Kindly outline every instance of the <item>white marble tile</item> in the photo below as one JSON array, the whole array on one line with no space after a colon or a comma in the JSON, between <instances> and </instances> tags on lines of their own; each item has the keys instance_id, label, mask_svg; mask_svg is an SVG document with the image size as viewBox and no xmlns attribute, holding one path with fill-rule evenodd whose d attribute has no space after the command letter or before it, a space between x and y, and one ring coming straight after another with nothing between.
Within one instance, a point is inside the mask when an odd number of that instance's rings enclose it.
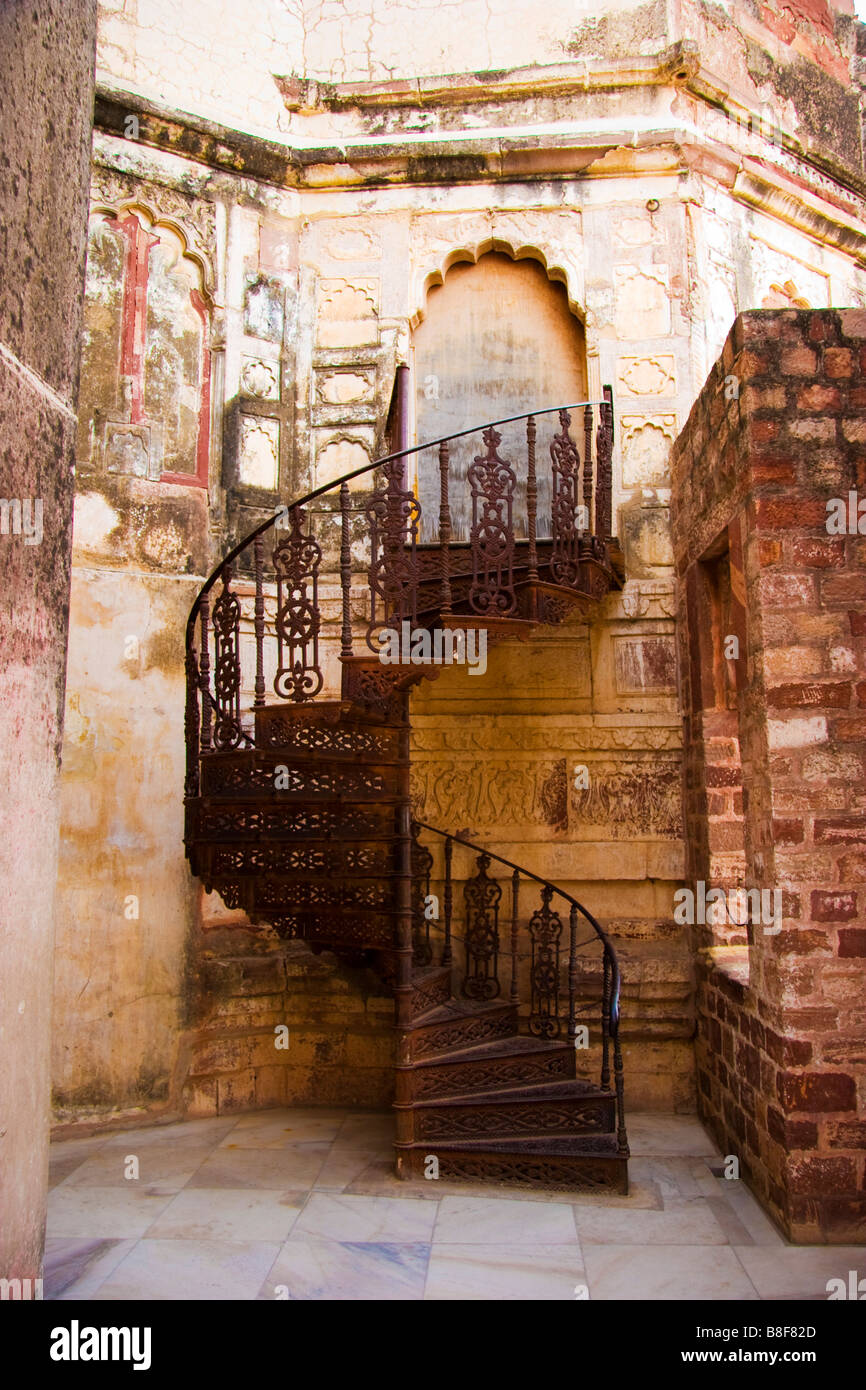
<instances>
[{"instance_id":1,"label":"white marble tile","mask_svg":"<svg viewBox=\"0 0 866 1390\"><path fill-rule=\"evenodd\" d=\"M206 1158L188 1184L189 1188L254 1188L281 1191L298 1191L310 1188L330 1151L327 1143L293 1145L278 1149L228 1148L218 1147Z\"/></svg>"},{"instance_id":2,"label":"white marble tile","mask_svg":"<svg viewBox=\"0 0 866 1390\"><path fill-rule=\"evenodd\" d=\"M101 1286L98 1296L100 1300L140 1300L144 1302L172 1300L251 1300L256 1297L280 1249L279 1243L255 1241L240 1243L207 1240L142 1239Z\"/></svg>"},{"instance_id":3,"label":"white marble tile","mask_svg":"<svg viewBox=\"0 0 866 1390\"><path fill-rule=\"evenodd\" d=\"M336 1139L337 1146L355 1149L370 1148L382 1153L389 1153L395 1138L395 1118L391 1112L347 1112Z\"/></svg>"},{"instance_id":4,"label":"white marble tile","mask_svg":"<svg viewBox=\"0 0 866 1390\"><path fill-rule=\"evenodd\" d=\"M787 1248L790 1244L763 1209L743 1181L724 1181L719 1184L723 1196L748 1232L753 1242L757 1245Z\"/></svg>"},{"instance_id":5,"label":"white marble tile","mask_svg":"<svg viewBox=\"0 0 866 1390\"><path fill-rule=\"evenodd\" d=\"M114 1149L129 1146L131 1142L138 1146L179 1144L183 1146L194 1145L215 1147L239 1121L237 1116L195 1118L164 1124L153 1124L124 1130L109 1135L105 1142L107 1147ZM128 1151L138 1151L134 1148Z\"/></svg>"},{"instance_id":6,"label":"white marble tile","mask_svg":"<svg viewBox=\"0 0 866 1390\"><path fill-rule=\"evenodd\" d=\"M77 1237L83 1239L129 1238L142 1236L171 1200L171 1195L150 1193L139 1185L130 1183L122 1187L60 1186L48 1195L47 1235L51 1237Z\"/></svg>"},{"instance_id":7,"label":"white marble tile","mask_svg":"<svg viewBox=\"0 0 866 1390\"><path fill-rule=\"evenodd\" d=\"M284 1241L298 1217L307 1194L278 1193L265 1190L223 1189L188 1189L179 1193L154 1223L149 1233L150 1238L168 1238L227 1241Z\"/></svg>"},{"instance_id":8,"label":"white marble tile","mask_svg":"<svg viewBox=\"0 0 866 1390\"><path fill-rule=\"evenodd\" d=\"M430 1241L437 1210L435 1203L418 1199L398 1199L387 1197L352 1195L316 1191L310 1197L293 1230L291 1239L314 1238L350 1242L414 1243Z\"/></svg>"},{"instance_id":9,"label":"white marble tile","mask_svg":"<svg viewBox=\"0 0 866 1390\"><path fill-rule=\"evenodd\" d=\"M591 1300L644 1300L757 1301L758 1294L732 1249L726 1246L694 1246L594 1245L585 1243L583 1252Z\"/></svg>"},{"instance_id":10,"label":"white marble tile","mask_svg":"<svg viewBox=\"0 0 866 1390\"><path fill-rule=\"evenodd\" d=\"M44 1296L46 1300L71 1300L92 1298L104 1280L128 1254L136 1243L134 1239L107 1239L101 1240L66 1238L50 1238L46 1240L44 1264Z\"/></svg>"},{"instance_id":11,"label":"white marble tile","mask_svg":"<svg viewBox=\"0 0 866 1390\"><path fill-rule=\"evenodd\" d=\"M704 1156L717 1157L719 1152L713 1141L696 1116L650 1113L630 1114L627 1119L628 1141L631 1154L636 1158L658 1156L681 1156L690 1158Z\"/></svg>"},{"instance_id":12,"label":"white marble tile","mask_svg":"<svg viewBox=\"0 0 866 1390\"><path fill-rule=\"evenodd\" d=\"M137 1148L132 1135L128 1145L104 1149L77 1167L65 1180L64 1187L142 1187L159 1194L171 1194L179 1191L195 1173L212 1151L210 1147L181 1145L177 1143L166 1145L147 1144ZM126 1173L133 1168L128 1159L137 1159L138 1177L127 1177Z\"/></svg>"},{"instance_id":13,"label":"white marble tile","mask_svg":"<svg viewBox=\"0 0 866 1390\"><path fill-rule=\"evenodd\" d=\"M424 1242L344 1242L293 1238L283 1248L268 1276L260 1296L264 1300L287 1297L291 1300L388 1301L420 1300L423 1295L430 1246Z\"/></svg>"},{"instance_id":14,"label":"white marble tile","mask_svg":"<svg viewBox=\"0 0 866 1390\"><path fill-rule=\"evenodd\" d=\"M703 1197L691 1200L675 1198L665 1202L664 1210L591 1210L585 1207L575 1207L575 1217L581 1242L586 1249L588 1245L634 1245L638 1244L687 1246L727 1244L727 1236Z\"/></svg>"},{"instance_id":15,"label":"white marble tile","mask_svg":"<svg viewBox=\"0 0 866 1390\"><path fill-rule=\"evenodd\" d=\"M586 1285L582 1253L576 1242L572 1245L443 1244L432 1245L425 1295L426 1300L544 1300L573 1301Z\"/></svg>"},{"instance_id":16,"label":"white marble tile","mask_svg":"<svg viewBox=\"0 0 866 1390\"><path fill-rule=\"evenodd\" d=\"M296 1110L283 1109L242 1116L229 1134L221 1141L220 1148L254 1148L281 1149L298 1143L313 1142L332 1142L336 1137L345 1119L346 1111L324 1110Z\"/></svg>"},{"instance_id":17,"label":"white marble tile","mask_svg":"<svg viewBox=\"0 0 866 1390\"><path fill-rule=\"evenodd\" d=\"M860 1279L866 1279L866 1246L791 1246L771 1247L754 1245L736 1249L736 1253L761 1297L768 1300L805 1300L826 1301L828 1297L827 1282L832 1279L843 1279L848 1293L849 1273L853 1269Z\"/></svg>"},{"instance_id":18,"label":"white marble tile","mask_svg":"<svg viewBox=\"0 0 866 1390\"><path fill-rule=\"evenodd\" d=\"M461 1244L546 1245L575 1243L577 1238L572 1207L568 1202L559 1200L542 1203L477 1197L444 1196L441 1201L433 1239L435 1243Z\"/></svg>"}]
</instances>

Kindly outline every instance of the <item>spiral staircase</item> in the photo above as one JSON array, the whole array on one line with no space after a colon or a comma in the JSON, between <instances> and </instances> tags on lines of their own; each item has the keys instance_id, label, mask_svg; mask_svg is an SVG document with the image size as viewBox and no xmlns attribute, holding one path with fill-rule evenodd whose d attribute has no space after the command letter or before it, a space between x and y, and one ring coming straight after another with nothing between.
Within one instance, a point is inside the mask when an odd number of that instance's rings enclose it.
<instances>
[{"instance_id":1,"label":"spiral staircase","mask_svg":"<svg viewBox=\"0 0 866 1390\"><path fill-rule=\"evenodd\" d=\"M396 1173L555 1187L628 1190L619 1021L620 975L614 948L591 912L559 887L467 840L465 834L412 819L410 691L420 680L447 676L472 648L527 636L574 613L587 617L623 578L618 547L610 533L613 415L609 388L602 403L582 403L582 450L571 436L572 406L501 421L414 449L404 449L314 491L264 522L220 563L196 597L187 625L185 844L192 872L228 906L353 963L372 964L394 993L396 1038ZM412 466L438 479L438 514L424 518ZM502 428L517 423L526 439L520 462L501 457ZM547 447L538 463L539 419Z\"/></svg>"}]
</instances>

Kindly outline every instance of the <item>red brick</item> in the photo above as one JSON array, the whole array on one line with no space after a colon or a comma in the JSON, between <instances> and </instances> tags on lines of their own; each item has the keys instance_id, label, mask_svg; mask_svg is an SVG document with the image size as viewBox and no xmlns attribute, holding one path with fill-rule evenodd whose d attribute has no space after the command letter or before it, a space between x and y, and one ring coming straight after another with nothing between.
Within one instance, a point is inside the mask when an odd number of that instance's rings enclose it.
<instances>
[{"instance_id":1,"label":"red brick","mask_svg":"<svg viewBox=\"0 0 866 1390\"><path fill-rule=\"evenodd\" d=\"M818 1144L818 1128L816 1122L789 1119L773 1106L767 1106L767 1129L770 1136L786 1150L815 1148Z\"/></svg>"},{"instance_id":2,"label":"red brick","mask_svg":"<svg viewBox=\"0 0 866 1390\"><path fill-rule=\"evenodd\" d=\"M854 354L850 349L842 348L825 348L823 356L823 363L825 374L832 379L846 378L852 376L854 372Z\"/></svg>"},{"instance_id":3,"label":"red brick","mask_svg":"<svg viewBox=\"0 0 866 1390\"><path fill-rule=\"evenodd\" d=\"M857 1185L856 1163L852 1158L812 1156L793 1160L789 1166L789 1187L792 1192L814 1196L855 1194Z\"/></svg>"},{"instance_id":4,"label":"red brick","mask_svg":"<svg viewBox=\"0 0 866 1390\"><path fill-rule=\"evenodd\" d=\"M754 455L747 461L753 486L761 484L776 483L791 486L795 479L795 469L789 454L775 454L768 453ZM824 511L826 517L826 505Z\"/></svg>"},{"instance_id":5,"label":"red brick","mask_svg":"<svg viewBox=\"0 0 866 1390\"><path fill-rule=\"evenodd\" d=\"M803 529L810 526L818 527L826 525L827 513L826 499L820 498L788 496L760 497L755 500L754 509L757 528L763 530Z\"/></svg>"},{"instance_id":6,"label":"red brick","mask_svg":"<svg viewBox=\"0 0 866 1390\"><path fill-rule=\"evenodd\" d=\"M866 1149L866 1120L852 1120L853 1121L830 1122L827 1127L827 1141L830 1148Z\"/></svg>"},{"instance_id":7,"label":"red brick","mask_svg":"<svg viewBox=\"0 0 866 1390\"><path fill-rule=\"evenodd\" d=\"M866 817L838 817L826 819L816 819L814 827L815 844L857 844L866 843Z\"/></svg>"},{"instance_id":8,"label":"red brick","mask_svg":"<svg viewBox=\"0 0 866 1390\"><path fill-rule=\"evenodd\" d=\"M780 430L780 423L778 419L769 418L753 420L750 427L753 441L757 444L761 444L770 442L777 438Z\"/></svg>"},{"instance_id":9,"label":"red brick","mask_svg":"<svg viewBox=\"0 0 866 1390\"><path fill-rule=\"evenodd\" d=\"M834 719L832 726L832 739L837 742L866 742L866 717L858 718L840 718Z\"/></svg>"},{"instance_id":10,"label":"red brick","mask_svg":"<svg viewBox=\"0 0 866 1390\"><path fill-rule=\"evenodd\" d=\"M815 1113L854 1110L856 1106L856 1086L853 1078L846 1074L836 1072L832 1073L805 1073L799 1076L781 1072L777 1079L777 1090L780 1102L787 1110Z\"/></svg>"},{"instance_id":11,"label":"red brick","mask_svg":"<svg viewBox=\"0 0 866 1390\"><path fill-rule=\"evenodd\" d=\"M814 890L811 895L811 915L814 920L826 922L849 920L857 916L857 895L853 892L839 892Z\"/></svg>"},{"instance_id":12,"label":"red brick","mask_svg":"<svg viewBox=\"0 0 866 1390\"><path fill-rule=\"evenodd\" d=\"M851 702L851 682L817 683L819 682L777 685L767 689L766 696L768 705L777 708L834 708L847 709Z\"/></svg>"},{"instance_id":13,"label":"red brick","mask_svg":"<svg viewBox=\"0 0 866 1390\"><path fill-rule=\"evenodd\" d=\"M839 938L838 955L842 958L861 958L866 957L866 928L842 928L838 934Z\"/></svg>"},{"instance_id":14,"label":"red brick","mask_svg":"<svg viewBox=\"0 0 866 1390\"><path fill-rule=\"evenodd\" d=\"M866 1197L837 1197L827 1196L820 1201L820 1218L821 1232L824 1239L835 1243L860 1244L866 1241Z\"/></svg>"},{"instance_id":15,"label":"red brick","mask_svg":"<svg viewBox=\"0 0 866 1390\"><path fill-rule=\"evenodd\" d=\"M765 1031L765 1050L772 1059L781 1066L790 1067L802 1066L808 1064L812 1059L813 1051L812 1044L808 1040L783 1037L767 1027Z\"/></svg>"},{"instance_id":16,"label":"red brick","mask_svg":"<svg viewBox=\"0 0 866 1390\"><path fill-rule=\"evenodd\" d=\"M813 350L802 346L792 348L782 352L780 360L780 368L783 375L814 376L817 370L817 353Z\"/></svg>"},{"instance_id":17,"label":"red brick","mask_svg":"<svg viewBox=\"0 0 866 1390\"><path fill-rule=\"evenodd\" d=\"M782 543L778 540L760 537L758 543L757 563L762 568L778 563L782 555ZM863 622L866 623L866 617Z\"/></svg>"},{"instance_id":18,"label":"red brick","mask_svg":"<svg viewBox=\"0 0 866 1390\"><path fill-rule=\"evenodd\" d=\"M838 567L844 563L845 555L845 542L843 537L816 538L812 537L796 537L793 541L791 552L793 563L815 568Z\"/></svg>"},{"instance_id":19,"label":"red brick","mask_svg":"<svg viewBox=\"0 0 866 1390\"><path fill-rule=\"evenodd\" d=\"M817 413L835 413L841 408L841 396L839 390L822 384L816 384L809 387L802 388L797 391L797 406L800 410Z\"/></svg>"},{"instance_id":20,"label":"red brick","mask_svg":"<svg viewBox=\"0 0 866 1390\"><path fill-rule=\"evenodd\" d=\"M772 824L773 838L775 843L793 844L802 843L804 839L804 832L802 819L774 819Z\"/></svg>"},{"instance_id":21,"label":"red brick","mask_svg":"<svg viewBox=\"0 0 866 1390\"><path fill-rule=\"evenodd\" d=\"M821 593L822 601L826 603L841 603L847 605L853 602L866 603L866 575L854 574L827 575L821 578Z\"/></svg>"}]
</instances>

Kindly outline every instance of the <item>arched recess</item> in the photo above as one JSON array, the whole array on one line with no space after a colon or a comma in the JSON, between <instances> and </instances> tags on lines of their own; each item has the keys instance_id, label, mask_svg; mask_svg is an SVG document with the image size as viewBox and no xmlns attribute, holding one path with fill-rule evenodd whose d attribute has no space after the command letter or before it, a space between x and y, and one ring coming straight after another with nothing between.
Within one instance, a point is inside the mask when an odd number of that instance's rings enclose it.
<instances>
[{"instance_id":1,"label":"arched recess","mask_svg":"<svg viewBox=\"0 0 866 1390\"><path fill-rule=\"evenodd\" d=\"M86 283L79 420L79 460L108 472L129 473L156 480L207 486L210 400L209 316L213 305L211 267L191 232L175 218L163 217L145 203L131 199L112 205L96 201L91 210Z\"/></svg>"},{"instance_id":2,"label":"arched recess","mask_svg":"<svg viewBox=\"0 0 866 1390\"><path fill-rule=\"evenodd\" d=\"M476 258L458 254L428 291L423 317L415 325L412 343L416 442L442 437L491 420L587 398L587 364L584 326L571 304L566 286L534 256L517 257L494 248ZM481 444L480 434L452 446L450 465L453 539L467 539L471 520L466 473ZM439 489L438 463L434 450L420 454L415 482L422 509L422 540L432 540L436 535ZM500 454L516 468L520 488L526 473L525 424L502 426ZM543 449L539 451L538 535L550 534L550 461ZM516 515L526 516L524 505L515 506ZM574 419L576 432L582 428L582 420Z\"/></svg>"}]
</instances>

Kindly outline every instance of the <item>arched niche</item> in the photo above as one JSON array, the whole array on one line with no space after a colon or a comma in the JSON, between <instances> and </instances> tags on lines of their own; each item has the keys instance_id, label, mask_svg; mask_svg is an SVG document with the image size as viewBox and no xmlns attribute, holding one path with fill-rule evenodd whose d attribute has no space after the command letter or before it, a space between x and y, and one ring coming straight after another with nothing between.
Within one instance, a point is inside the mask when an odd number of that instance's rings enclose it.
<instances>
[{"instance_id":1,"label":"arched niche","mask_svg":"<svg viewBox=\"0 0 866 1390\"><path fill-rule=\"evenodd\" d=\"M412 343L415 409L414 432L418 444L508 416L587 399L585 328L570 306L567 288L534 257L516 258L500 250L489 250L475 260L455 260L428 290L423 316L414 328ZM478 433L450 448L450 497L454 540L467 539L471 520L466 473L482 442ZM435 449L420 454L416 470L416 487L422 510L422 540L436 537L439 499L438 458ZM515 467L521 492L526 472L526 423L501 426L500 455ZM545 449L538 450L539 497L538 502L539 536L550 534L550 460ZM572 419L575 434L583 427L581 418ZM515 515L526 516L522 498Z\"/></svg>"}]
</instances>

